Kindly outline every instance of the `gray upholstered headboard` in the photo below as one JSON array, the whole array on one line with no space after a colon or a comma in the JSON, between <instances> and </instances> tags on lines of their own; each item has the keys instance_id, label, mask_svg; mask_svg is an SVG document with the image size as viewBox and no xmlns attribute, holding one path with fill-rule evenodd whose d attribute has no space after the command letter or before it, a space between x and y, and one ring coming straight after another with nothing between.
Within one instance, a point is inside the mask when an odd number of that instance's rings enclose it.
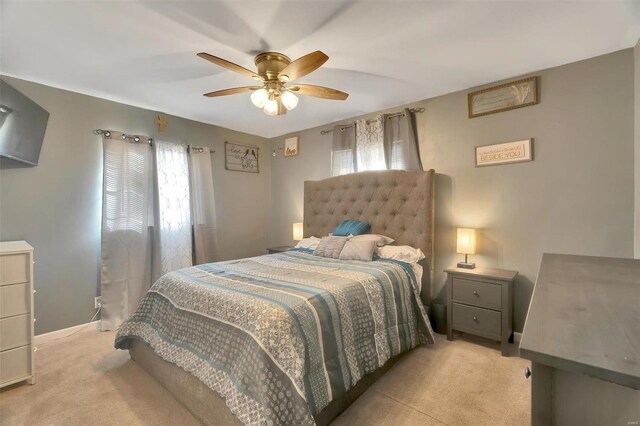
<instances>
[{"instance_id":1,"label":"gray upholstered headboard","mask_svg":"<svg viewBox=\"0 0 640 426\"><path fill-rule=\"evenodd\" d=\"M371 233L386 235L396 240L395 245L408 245L423 250L427 260L423 278L423 298L431 299L430 286L434 252L434 209L435 173L433 169L426 171L399 171L395 170L357 173L334 177L318 181L305 181L304 186L304 236L322 237L332 232L341 221L348 219L368 221L371 225Z\"/></svg>"}]
</instances>

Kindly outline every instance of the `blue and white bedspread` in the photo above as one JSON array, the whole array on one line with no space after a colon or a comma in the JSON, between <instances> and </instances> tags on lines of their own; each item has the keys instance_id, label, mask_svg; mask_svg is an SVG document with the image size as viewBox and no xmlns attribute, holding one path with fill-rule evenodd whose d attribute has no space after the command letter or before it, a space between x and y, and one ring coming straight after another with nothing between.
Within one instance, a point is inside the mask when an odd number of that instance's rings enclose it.
<instances>
[{"instance_id":1,"label":"blue and white bedspread","mask_svg":"<svg viewBox=\"0 0 640 426\"><path fill-rule=\"evenodd\" d=\"M184 369L225 399L230 410L245 424L314 424L313 416L352 387L366 374L376 370L392 357L417 346L434 342L431 327L419 298L415 276L409 264L383 258L372 262L335 260L316 256L300 249L284 253L196 266L172 272L159 279L148 292L135 313L117 332L115 348L128 349L133 338L143 340L163 359Z\"/></svg>"}]
</instances>

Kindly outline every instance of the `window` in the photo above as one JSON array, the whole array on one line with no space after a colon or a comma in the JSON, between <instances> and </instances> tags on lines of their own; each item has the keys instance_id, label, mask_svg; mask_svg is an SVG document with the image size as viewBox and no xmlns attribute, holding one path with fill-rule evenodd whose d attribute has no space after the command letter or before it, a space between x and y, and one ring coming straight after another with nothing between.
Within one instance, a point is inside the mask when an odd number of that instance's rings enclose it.
<instances>
[{"instance_id":1,"label":"window","mask_svg":"<svg viewBox=\"0 0 640 426\"><path fill-rule=\"evenodd\" d=\"M332 151L332 176L335 176L347 174L355 172L354 168L353 153L353 149L343 149L343 150Z\"/></svg>"},{"instance_id":2,"label":"window","mask_svg":"<svg viewBox=\"0 0 640 426\"><path fill-rule=\"evenodd\" d=\"M151 148L146 144L135 144L117 140L113 140L104 147L103 218L103 223L105 230L110 232L121 231L132 231L140 234L147 231L147 227L151 221L149 216L152 215L152 185Z\"/></svg>"}]
</instances>

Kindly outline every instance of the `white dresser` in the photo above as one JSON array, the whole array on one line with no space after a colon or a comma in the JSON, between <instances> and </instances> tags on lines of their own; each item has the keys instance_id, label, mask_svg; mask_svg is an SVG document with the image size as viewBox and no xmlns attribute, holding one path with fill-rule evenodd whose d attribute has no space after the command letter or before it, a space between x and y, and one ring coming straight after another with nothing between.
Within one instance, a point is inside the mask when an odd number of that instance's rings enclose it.
<instances>
[{"instance_id":1,"label":"white dresser","mask_svg":"<svg viewBox=\"0 0 640 426\"><path fill-rule=\"evenodd\" d=\"M11 242L0 242L0 387L27 380L31 384L35 384L34 356L33 275L33 247L24 241L15 241Z\"/></svg>"}]
</instances>

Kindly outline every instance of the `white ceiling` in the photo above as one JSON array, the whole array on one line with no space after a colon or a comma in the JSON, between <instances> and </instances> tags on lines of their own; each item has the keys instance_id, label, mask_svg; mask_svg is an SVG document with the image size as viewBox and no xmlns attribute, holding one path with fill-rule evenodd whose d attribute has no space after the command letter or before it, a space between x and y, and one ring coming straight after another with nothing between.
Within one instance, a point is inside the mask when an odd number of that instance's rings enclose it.
<instances>
[{"instance_id":1,"label":"white ceiling","mask_svg":"<svg viewBox=\"0 0 640 426\"><path fill-rule=\"evenodd\" d=\"M0 73L267 137L272 137L530 72L634 46L640 35L640 1L564 2L540 1L495 2L491 1L272 1L2 1ZM253 69L253 55L264 50L280 51L293 59L315 50L322 50L331 58L323 67L298 82L330 86L351 94L345 102L302 97L297 108L285 116L269 118L251 104L248 93L212 99L202 97L204 92L253 84L251 79L222 69L195 56L202 50Z\"/></svg>"}]
</instances>

